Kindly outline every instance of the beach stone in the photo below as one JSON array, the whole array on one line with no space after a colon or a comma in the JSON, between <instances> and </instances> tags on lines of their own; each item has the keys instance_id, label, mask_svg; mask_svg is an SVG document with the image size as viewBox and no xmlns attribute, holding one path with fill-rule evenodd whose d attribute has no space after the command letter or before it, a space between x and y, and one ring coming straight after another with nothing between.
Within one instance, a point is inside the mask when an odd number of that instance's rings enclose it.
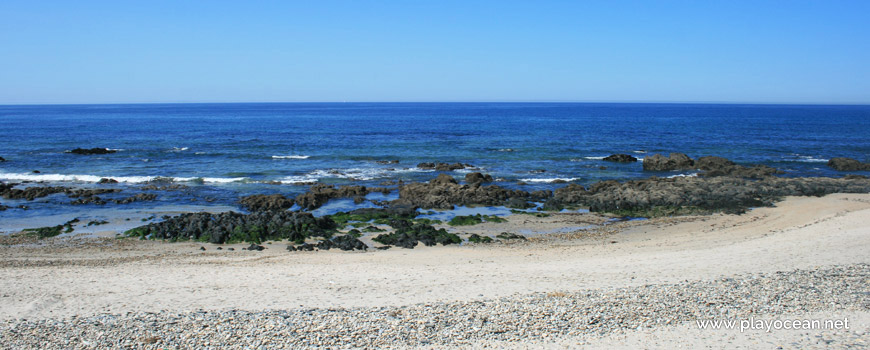
<instances>
[{"instance_id":1,"label":"beach stone","mask_svg":"<svg viewBox=\"0 0 870 350\"><path fill-rule=\"evenodd\" d=\"M652 156L644 158L643 165L643 170L648 171L662 171L685 170L689 170L694 169L694 161L686 155L682 153L670 153L667 158L660 154L655 154Z\"/></svg>"},{"instance_id":2,"label":"beach stone","mask_svg":"<svg viewBox=\"0 0 870 350\"><path fill-rule=\"evenodd\" d=\"M93 148L89 149L79 148L71 150L65 152L68 153L82 155L93 155L108 154L115 153L118 151L106 148Z\"/></svg>"},{"instance_id":3,"label":"beach stone","mask_svg":"<svg viewBox=\"0 0 870 350\"><path fill-rule=\"evenodd\" d=\"M840 171L863 171L870 170L870 163L863 163L857 160L851 158L839 157L835 157L837 158L832 158L828 161L827 166L835 170Z\"/></svg>"},{"instance_id":4,"label":"beach stone","mask_svg":"<svg viewBox=\"0 0 870 350\"><path fill-rule=\"evenodd\" d=\"M602 159L605 161L622 163L626 163L637 162L637 158L627 154L614 154Z\"/></svg>"}]
</instances>

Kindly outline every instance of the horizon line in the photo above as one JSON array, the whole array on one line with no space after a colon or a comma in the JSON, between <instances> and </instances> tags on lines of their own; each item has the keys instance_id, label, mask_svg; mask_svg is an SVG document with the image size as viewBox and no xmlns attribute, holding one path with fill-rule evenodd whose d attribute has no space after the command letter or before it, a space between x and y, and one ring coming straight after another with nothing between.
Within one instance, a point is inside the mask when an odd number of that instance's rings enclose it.
<instances>
[{"instance_id":1,"label":"horizon line","mask_svg":"<svg viewBox=\"0 0 870 350\"><path fill-rule=\"evenodd\" d=\"M450 101L445 101L225 101L219 102L215 101L205 102L184 101L162 102L76 102L72 103L66 102L31 103L0 103L0 106L76 106L103 105L171 105L194 104L316 104L320 103L325 104L408 104L465 103L472 104L495 103L524 103L531 104L538 103L542 104L549 103L582 104L668 104L681 105L696 104L719 105L795 105L818 106L870 106L870 102L748 102L726 101L646 101L642 100L630 101L595 101L573 100L502 100Z\"/></svg>"}]
</instances>

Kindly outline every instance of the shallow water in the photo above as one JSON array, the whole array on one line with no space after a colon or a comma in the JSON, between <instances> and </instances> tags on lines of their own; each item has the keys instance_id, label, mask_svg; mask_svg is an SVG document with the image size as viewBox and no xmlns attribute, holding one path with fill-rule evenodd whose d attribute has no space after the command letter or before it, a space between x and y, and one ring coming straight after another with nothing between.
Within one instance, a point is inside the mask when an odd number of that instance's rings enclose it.
<instances>
[{"instance_id":1,"label":"shallow water","mask_svg":"<svg viewBox=\"0 0 870 350\"><path fill-rule=\"evenodd\" d=\"M870 161L870 106L511 103L305 103L297 104L177 104L41 106L0 106L0 155L9 161L0 163L0 181L43 181L71 186L90 186L107 176L121 183L98 186L125 190L117 196L129 196L141 191L144 182L160 177L189 186L183 191L157 191L157 201L108 207L140 210L169 205L222 206L237 207L238 197L258 193L302 194L310 183L381 185L404 181L427 181L440 173L415 167L420 162L469 163L494 176L500 186L530 190L559 188L566 185L549 183L556 179L588 185L601 180L683 175L693 172L650 173L642 171L641 163L615 164L600 159L614 153L626 153L642 159L655 153L683 152L695 158L706 155L722 156L744 164L763 163L786 171L785 176L842 176L824 165L828 158L842 156ZM99 209L95 204L74 208L62 194L27 202L0 200L12 209L0 212L0 222ZM64 152L76 148L105 147L119 151L113 154L83 156ZM340 200L317 211L318 215L359 207ZM448 172L461 180L472 169ZM23 204L30 210L14 208Z\"/></svg>"}]
</instances>

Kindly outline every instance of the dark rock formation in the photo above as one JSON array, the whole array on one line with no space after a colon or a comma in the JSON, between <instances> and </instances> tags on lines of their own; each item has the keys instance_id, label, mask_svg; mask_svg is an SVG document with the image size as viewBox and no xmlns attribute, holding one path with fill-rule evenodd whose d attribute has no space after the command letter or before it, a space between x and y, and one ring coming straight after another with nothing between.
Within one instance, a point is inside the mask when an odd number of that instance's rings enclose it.
<instances>
[{"instance_id":1,"label":"dark rock formation","mask_svg":"<svg viewBox=\"0 0 870 350\"><path fill-rule=\"evenodd\" d=\"M474 168L474 166L469 164L457 163L450 164L446 163L437 163L427 162L425 163L420 163L416 166L421 169L433 169L439 171L451 171L468 168Z\"/></svg>"},{"instance_id":2,"label":"dark rock formation","mask_svg":"<svg viewBox=\"0 0 870 350\"><path fill-rule=\"evenodd\" d=\"M443 245L454 244L458 244L463 241L455 234L449 233L444 229L440 229L436 230L433 226L420 223L415 224L407 220L394 220L390 225L396 230L392 233L379 235L373 238L374 241L385 245L393 245L405 248L412 249L420 242L427 246L433 246L439 243Z\"/></svg>"},{"instance_id":3,"label":"dark rock formation","mask_svg":"<svg viewBox=\"0 0 870 350\"><path fill-rule=\"evenodd\" d=\"M854 159L841 157L836 157L838 158L833 158L828 161L827 165L835 170L840 171L866 171L870 170L870 163L863 163L859 161Z\"/></svg>"},{"instance_id":4,"label":"dark rock formation","mask_svg":"<svg viewBox=\"0 0 870 350\"><path fill-rule=\"evenodd\" d=\"M662 171L685 170L689 170L694 169L694 161L686 155L681 153L671 153L667 158L659 154L644 158L643 165L643 170L648 171Z\"/></svg>"},{"instance_id":5,"label":"dark rock formation","mask_svg":"<svg viewBox=\"0 0 870 350\"><path fill-rule=\"evenodd\" d=\"M102 178L97 182L100 184L111 184L118 183L118 181L114 179L108 178Z\"/></svg>"},{"instance_id":6,"label":"dark rock formation","mask_svg":"<svg viewBox=\"0 0 870 350\"><path fill-rule=\"evenodd\" d=\"M320 250L328 250L334 248L344 251L363 250L367 250L368 246L364 243L358 239L352 236L348 235L343 235L341 236L336 236L329 240L324 240L319 242L314 246Z\"/></svg>"},{"instance_id":7,"label":"dark rock formation","mask_svg":"<svg viewBox=\"0 0 870 350\"><path fill-rule=\"evenodd\" d=\"M154 194L140 193L133 196L115 200L113 202L117 204L127 204L140 201L151 201L156 199L158 197Z\"/></svg>"},{"instance_id":8,"label":"dark rock formation","mask_svg":"<svg viewBox=\"0 0 870 350\"><path fill-rule=\"evenodd\" d=\"M103 205L107 204L107 202L99 197L97 196L86 196L88 197L83 197L78 199L71 202L69 203L72 205L83 205L90 204L99 205Z\"/></svg>"},{"instance_id":9,"label":"dark rock formation","mask_svg":"<svg viewBox=\"0 0 870 350\"><path fill-rule=\"evenodd\" d=\"M266 240L275 240L286 239L294 241L301 241L311 236L329 237L335 232L336 224L328 217L315 218L312 214L283 211L263 211L245 215L233 212L229 212L217 214L205 213L189 213L170 218L163 222L153 223L127 231L127 235L175 241L180 240L192 240L207 241L212 243L241 242L259 243Z\"/></svg>"},{"instance_id":10,"label":"dark rock formation","mask_svg":"<svg viewBox=\"0 0 870 350\"><path fill-rule=\"evenodd\" d=\"M494 185L482 186L478 183L462 185L457 184L455 179L442 173L439 177L427 183L411 183L399 187L399 202L427 209L452 209L454 205L505 205L511 198L518 198L529 200L535 199L531 194L525 191L511 190ZM546 192L535 192L539 195Z\"/></svg>"},{"instance_id":11,"label":"dark rock formation","mask_svg":"<svg viewBox=\"0 0 870 350\"><path fill-rule=\"evenodd\" d=\"M346 198L363 197L370 193L380 192L386 194L392 191L387 188L368 188L364 186L355 186L357 185L335 187L330 185L317 184L310 187L309 191L296 197L295 202L305 210L312 210L320 207L331 199L338 198Z\"/></svg>"},{"instance_id":12,"label":"dark rock formation","mask_svg":"<svg viewBox=\"0 0 870 350\"><path fill-rule=\"evenodd\" d=\"M121 192L123 190L117 189L68 189L63 192L69 197L72 198L86 198L102 194L113 193Z\"/></svg>"},{"instance_id":13,"label":"dark rock formation","mask_svg":"<svg viewBox=\"0 0 870 350\"><path fill-rule=\"evenodd\" d=\"M468 173L465 177L465 181L470 184L475 183L488 183L493 181L493 177L491 175L487 174L483 174L479 172L474 172L472 173Z\"/></svg>"},{"instance_id":14,"label":"dark rock formation","mask_svg":"<svg viewBox=\"0 0 870 350\"><path fill-rule=\"evenodd\" d=\"M605 161L622 163L626 163L637 162L637 158L627 154L614 154L602 159Z\"/></svg>"},{"instance_id":15,"label":"dark rock formation","mask_svg":"<svg viewBox=\"0 0 870 350\"><path fill-rule=\"evenodd\" d=\"M262 194L253 195L244 197L239 200L239 203L251 211L276 210L284 210L290 208L295 204L295 200L279 194L266 195Z\"/></svg>"},{"instance_id":16,"label":"dark rock formation","mask_svg":"<svg viewBox=\"0 0 870 350\"><path fill-rule=\"evenodd\" d=\"M711 177L724 176L728 176L750 178L761 178L783 173L775 168L763 165L756 165L749 167L738 165L731 161L722 157L706 156L699 158L695 164L698 169L706 171L699 174L701 176Z\"/></svg>"},{"instance_id":17,"label":"dark rock formation","mask_svg":"<svg viewBox=\"0 0 870 350\"><path fill-rule=\"evenodd\" d=\"M89 149L77 148L72 150L66 151L66 153L69 153L81 155L108 154L115 153L118 151L106 148L93 148Z\"/></svg>"},{"instance_id":18,"label":"dark rock formation","mask_svg":"<svg viewBox=\"0 0 870 350\"><path fill-rule=\"evenodd\" d=\"M19 184L15 183L0 183L0 197L7 199L21 199L32 200L57 193L62 193L71 189L67 187L54 186L36 187L29 187L22 189L12 188Z\"/></svg>"},{"instance_id":19,"label":"dark rock formation","mask_svg":"<svg viewBox=\"0 0 870 350\"><path fill-rule=\"evenodd\" d=\"M6 162L7 160L5 158L1 157L0 158L0 162Z\"/></svg>"}]
</instances>

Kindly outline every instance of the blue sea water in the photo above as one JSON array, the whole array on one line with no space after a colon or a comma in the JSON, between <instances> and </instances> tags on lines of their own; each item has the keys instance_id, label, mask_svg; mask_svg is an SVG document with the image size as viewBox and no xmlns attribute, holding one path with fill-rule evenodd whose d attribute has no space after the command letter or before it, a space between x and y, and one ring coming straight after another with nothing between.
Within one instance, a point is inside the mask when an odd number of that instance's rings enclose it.
<instances>
[{"instance_id":1,"label":"blue sea water","mask_svg":"<svg viewBox=\"0 0 870 350\"><path fill-rule=\"evenodd\" d=\"M617 164L601 161L602 156L624 152L640 158L657 153L683 152L694 158L707 155L723 156L742 164L766 164L786 171L785 176L842 176L824 165L832 157L848 157L870 161L870 106L662 104L532 103L249 103L243 104L168 104L0 106L0 156L8 160L0 164L0 181L47 181L67 185L90 186L104 176L122 181L114 187L136 189L155 177L168 177L191 187L185 191L161 191L157 201L127 205L141 207L173 204L234 205L239 196L257 193L300 194L312 183L378 185L390 180L426 181L439 173L415 168L419 162L469 163L494 176L502 186L529 189L551 189L565 185L548 183L555 178L587 185L607 178L620 180L691 173L643 173L641 163ZM25 203L32 209L0 211L0 218L70 211L64 197ZM82 156L64 152L76 148L103 147L120 150L114 154ZM22 204L3 199L5 206ZM464 171L450 172L461 179ZM397 164L377 163L398 160Z\"/></svg>"}]
</instances>

